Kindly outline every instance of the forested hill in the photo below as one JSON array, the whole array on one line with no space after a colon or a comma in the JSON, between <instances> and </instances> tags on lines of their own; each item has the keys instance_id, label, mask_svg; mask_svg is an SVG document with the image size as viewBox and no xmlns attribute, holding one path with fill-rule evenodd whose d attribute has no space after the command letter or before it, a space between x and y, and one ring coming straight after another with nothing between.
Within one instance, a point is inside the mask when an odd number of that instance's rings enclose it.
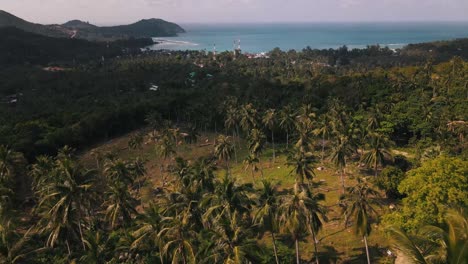
<instances>
[{"instance_id":1,"label":"forested hill","mask_svg":"<svg viewBox=\"0 0 468 264\"><path fill-rule=\"evenodd\" d=\"M62 29L59 27L37 24L26 21L0 9L0 28L5 27L15 27L22 30L46 36L53 37L69 37L71 33L66 30ZM3 38L4 35L0 35Z\"/></svg>"},{"instance_id":2,"label":"forested hill","mask_svg":"<svg viewBox=\"0 0 468 264\"><path fill-rule=\"evenodd\" d=\"M98 41L109 41L133 38L141 38L162 37L175 36L186 31L178 25L161 19L150 19L144 20L128 25L123 25L108 27L99 27L83 21L73 20L61 25L44 25L32 23L24 20L4 11L0 10L0 28L5 27L15 27L25 31L51 37L76 38Z\"/></svg>"},{"instance_id":3,"label":"forested hill","mask_svg":"<svg viewBox=\"0 0 468 264\"><path fill-rule=\"evenodd\" d=\"M106 39L124 39L130 37L141 38L162 37L175 36L179 33L184 33L185 30L176 24L165 21L161 19L148 19L146 20L142 20L129 25L125 25L106 27L100 27L84 22L76 20L68 22L62 25L63 26L77 31L77 37L80 38L95 40Z\"/></svg>"},{"instance_id":4,"label":"forested hill","mask_svg":"<svg viewBox=\"0 0 468 264\"><path fill-rule=\"evenodd\" d=\"M73 63L86 63L90 61L132 53L134 48L139 53L139 48L153 44L152 39L132 39L115 41L110 43L91 42L86 40L78 39L54 38L24 31L14 27L5 27L0 29L0 50L3 50L0 54L0 66L22 65L27 64L46 66L50 64L70 65Z\"/></svg>"}]
</instances>

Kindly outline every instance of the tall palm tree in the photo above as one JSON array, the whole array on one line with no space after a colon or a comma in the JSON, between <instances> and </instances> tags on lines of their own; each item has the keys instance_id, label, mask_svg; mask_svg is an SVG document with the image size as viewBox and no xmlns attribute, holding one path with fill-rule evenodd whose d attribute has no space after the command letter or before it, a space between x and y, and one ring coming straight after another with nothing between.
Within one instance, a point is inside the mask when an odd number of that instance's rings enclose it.
<instances>
[{"instance_id":1,"label":"tall palm tree","mask_svg":"<svg viewBox=\"0 0 468 264\"><path fill-rule=\"evenodd\" d=\"M262 178L263 177L263 173L262 169L257 165L260 163L259 156L260 154L263 150L266 139L265 135L260 130L255 128L251 130L248 136L248 144L249 154L245 159L244 161L245 169L251 168L252 177L254 180L254 174L255 172L260 170L261 174Z\"/></svg>"},{"instance_id":2,"label":"tall palm tree","mask_svg":"<svg viewBox=\"0 0 468 264\"><path fill-rule=\"evenodd\" d=\"M16 152L11 149L7 148L6 146L0 145L0 181L5 182L12 181L15 177L15 175L18 169L17 165L18 165L22 158L20 153Z\"/></svg>"},{"instance_id":3,"label":"tall palm tree","mask_svg":"<svg viewBox=\"0 0 468 264\"><path fill-rule=\"evenodd\" d=\"M161 223L163 226L158 235L164 241L164 245L162 248L162 254L170 258L172 264L181 263L185 264L190 263L195 263L195 249L192 242L196 234L193 227L193 223L188 219L187 214L182 213L173 217L166 217L162 219Z\"/></svg>"},{"instance_id":4,"label":"tall palm tree","mask_svg":"<svg viewBox=\"0 0 468 264\"><path fill-rule=\"evenodd\" d=\"M437 241L442 239L439 234L430 228L424 227L411 234L409 234L399 228L391 227L387 231L389 232L391 239L392 247L396 254L398 262L403 263L425 264L440 263L445 263L446 254L445 249Z\"/></svg>"},{"instance_id":5,"label":"tall palm tree","mask_svg":"<svg viewBox=\"0 0 468 264\"><path fill-rule=\"evenodd\" d=\"M261 130L257 129L252 129L249 134L248 137L248 148L250 153L258 157L259 154L263 151L265 144L266 138L264 134Z\"/></svg>"},{"instance_id":6,"label":"tall palm tree","mask_svg":"<svg viewBox=\"0 0 468 264\"><path fill-rule=\"evenodd\" d=\"M40 199L37 209L42 217L38 224L39 232L49 235L46 244L47 247L54 247L57 243L62 241L66 244L69 254L71 254L70 241L81 241L84 249L83 225L86 221L86 215L89 215L94 195L93 186L94 171L87 171L81 168L79 164L70 158L70 155L59 154L52 172L54 175L47 184L48 188L39 189L37 193Z\"/></svg>"},{"instance_id":7,"label":"tall palm tree","mask_svg":"<svg viewBox=\"0 0 468 264\"><path fill-rule=\"evenodd\" d=\"M350 142L348 137L344 136L340 136L336 138L334 146L333 146L331 158L334 164L339 168L340 172L342 187L342 193L346 192L345 191L345 187L344 178L347 162L347 158L351 156L353 152L353 149Z\"/></svg>"},{"instance_id":8,"label":"tall palm tree","mask_svg":"<svg viewBox=\"0 0 468 264\"><path fill-rule=\"evenodd\" d=\"M176 150L175 146L177 143L176 139L174 137L173 138L171 133L167 132L160 139L159 138L157 143L156 148L158 152L163 159L163 161L160 165L160 172L161 176L163 179L163 188L166 184L166 176L164 172L164 167L167 159L172 157L172 156L176 154Z\"/></svg>"},{"instance_id":9,"label":"tall palm tree","mask_svg":"<svg viewBox=\"0 0 468 264\"><path fill-rule=\"evenodd\" d=\"M276 186L265 180L261 182L263 186L258 192L258 195L256 207L254 214L254 223L260 227L262 231L269 231L272 237L273 247L276 263L279 264L276 242L275 234L278 228L277 217L279 206L279 194Z\"/></svg>"},{"instance_id":10,"label":"tall palm tree","mask_svg":"<svg viewBox=\"0 0 468 264\"><path fill-rule=\"evenodd\" d=\"M133 217L133 216L137 214L135 207L137 203L136 199L129 192L127 184L119 181L109 182L109 187L106 193L106 198L104 202L106 219L110 223L111 228L115 228L120 224L124 226L124 227L129 225Z\"/></svg>"},{"instance_id":11,"label":"tall palm tree","mask_svg":"<svg viewBox=\"0 0 468 264\"><path fill-rule=\"evenodd\" d=\"M109 179L110 182L117 182L122 183L128 186L129 185L133 184L135 180L135 174L133 174L131 168L130 164L120 159L115 159L117 160L108 160L104 165L104 172L105 176Z\"/></svg>"},{"instance_id":12,"label":"tall palm tree","mask_svg":"<svg viewBox=\"0 0 468 264\"><path fill-rule=\"evenodd\" d=\"M363 237L365 245L367 260L368 264L370 264L370 258L367 238L371 232L371 218L377 215L377 213L373 206L374 204L378 204L379 193L371 188L368 184L365 179L358 178L357 185L347 188L347 194L343 197L344 201L344 213L346 225L352 218L355 234Z\"/></svg>"},{"instance_id":13,"label":"tall palm tree","mask_svg":"<svg viewBox=\"0 0 468 264\"><path fill-rule=\"evenodd\" d=\"M295 115L294 111L290 105L289 105L282 108L279 114L279 125L286 133L286 139L287 149L289 149L289 137L292 130L294 129L295 125Z\"/></svg>"},{"instance_id":14,"label":"tall palm tree","mask_svg":"<svg viewBox=\"0 0 468 264\"><path fill-rule=\"evenodd\" d=\"M138 133L132 136L131 137L128 142L128 147L133 150L140 149L141 149L144 142L144 138L142 134L140 133Z\"/></svg>"},{"instance_id":15,"label":"tall palm tree","mask_svg":"<svg viewBox=\"0 0 468 264\"><path fill-rule=\"evenodd\" d=\"M232 214L236 211L241 214L246 214L251 210L252 201L248 195L248 193L252 191L251 185L239 184L233 179L226 176L221 181L217 182L215 191L205 196L202 201L203 207L207 208L203 216L203 218L205 225L209 225L215 221L223 217L227 218L231 218Z\"/></svg>"},{"instance_id":16,"label":"tall palm tree","mask_svg":"<svg viewBox=\"0 0 468 264\"><path fill-rule=\"evenodd\" d=\"M288 156L288 160L287 164L293 167L293 171L296 176L295 180L297 184L303 185L305 180L311 181L315 175L313 165L315 161L313 154L310 152L305 153L300 151L291 152Z\"/></svg>"},{"instance_id":17,"label":"tall palm tree","mask_svg":"<svg viewBox=\"0 0 468 264\"><path fill-rule=\"evenodd\" d=\"M28 230L24 235L20 235L17 231L17 227L15 224L15 219L4 215L0 215L0 262L7 264L24 263L24 261L28 256L26 244L31 239L30 232L32 230Z\"/></svg>"},{"instance_id":18,"label":"tall palm tree","mask_svg":"<svg viewBox=\"0 0 468 264\"><path fill-rule=\"evenodd\" d=\"M262 121L263 125L271 131L272 144L273 150L273 163L275 163L276 156L275 152L275 148L274 131L277 125L277 114L275 109L268 109L264 114Z\"/></svg>"},{"instance_id":19,"label":"tall palm tree","mask_svg":"<svg viewBox=\"0 0 468 264\"><path fill-rule=\"evenodd\" d=\"M224 217L215 222L212 227L213 233L212 239L215 243L214 251L223 261L223 263L230 264L255 263L256 261L254 257L259 250L256 239L252 238L251 230L245 226L242 214L235 210L229 217Z\"/></svg>"},{"instance_id":20,"label":"tall palm tree","mask_svg":"<svg viewBox=\"0 0 468 264\"><path fill-rule=\"evenodd\" d=\"M327 221L328 220L326 216L328 210L321 204L325 199L325 195L321 193L313 193L310 188L305 188L304 191L307 196L306 202L306 206L309 211L309 220L307 225L312 236L313 240L315 256L317 264L319 263L317 245L318 242L317 237L318 232L322 229L323 225L323 221Z\"/></svg>"},{"instance_id":21,"label":"tall palm tree","mask_svg":"<svg viewBox=\"0 0 468 264\"><path fill-rule=\"evenodd\" d=\"M321 146L322 144L321 155L321 163L323 167L324 162L325 144L325 140L329 140L328 139L331 133L328 117L329 116L325 114L323 115L322 115L320 120L319 123L319 127L313 131L314 134L318 136L319 135L321 135L322 139Z\"/></svg>"},{"instance_id":22,"label":"tall palm tree","mask_svg":"<svg viewBox=\"0 0 468 264\"><path fill-rule=\"evenodd\" d=\"M296 263L300 264L299 240L303 239L306 234L308 230L307 225L309 222L309 211L306 205L308 198L306 195L296 183L293 193L283 196L281 200L280 211L280 215L279 220L281 224L282 231L290 233L292 238L295 242L296 258Z\"/></svg>"},{"instance_id":23,"label":"tall palm tree","mask_svg":"<svg viewBox=\"0 0 468 264\"><path fill-rule=\"evenodd\" d=\"M468 218L464 210L449 209L444 218L445 225L442 228L437 226L424 226L409 234L401 229L392 226L388 230L391 236L392 246L395 250L397 254L397 258L409 263L427 264L432 263L446 263L465 264L468 259Z\"/></svg>"},{"instance_id":24,"label":"tall palm tree","mask_svg":"<svg viewBox=\"0 0 468 264\"><path fill-rule=\"evenodd\" d=\"M245 158L243 162L244 166L244 170L246 170L250 169L251 172L252 180L255 181L255 172L259 171L260 169L258 165L260 161L256 155L250 154Z\"/></svg>"},{"instance_id":25,"label":"tall palm tree","mask_svg":"<svg viewBox=\"0 0 468 264\"><path fill-rule=\"evenodd\" d=\"M258 112L254 107L252 104L247 104L243 106L242 106L240 110L240 125L242 129L246 132L259 127L259 121Z\"/></svg>"},{"instance_id":26,"label":"tall palm tree","mask_svg":"<svg viewBox=\"0 0 468 264\"><path fill-rule=\"evenodd\" d=\"M132 234L134 239L131 245L131 249L135 249L153 251L160 251L161 246L162 242L159 233L162 228L162 221L164 217L162 214L162 210L155 204L151 204L148 208L146 208L145 212L137 218L137 222L136 229ZM160 263L163 263L162 259Z\"/></svg>"},{"instance_id":27,"label":"tall palm tree","mask_svg":"<svg viewBox=\"0 0 468 264\"><path fill-rule=\"evenodd\" d=\"M26 162L22 154L14 151L6 146L0 145L0 183L5 187L13 190L18 193L22 196L24 196L26 191L26 183L21 170L26 166ZM20 186L19 190L14 187L18 182Z\"/></svg>"},{"instance_id":28,"label":"tall palm tree","mask_svg":"<svg viewBox=\"0 0 468 264\"><path fill-rule=\"evenodd\" d=\"M79 259L80 263L90 264L103 263L108 263L112 258L114 251L111 247L111 242L109 238L105 234L100 231L89 230L85 233L85 237L84 241L86 249L83 255Z\"/></svg>"},{"instance_id":29,"label":"tall palm tree","mask_svg":"<svg viewBox=\"0 0 468 264\"><path fill-rule=\"evenodd\" d=\"M232 130L232 135L234 147L234 155L236 160L236 164L238 161L237 155L236 136L240 138L239 132L240 114L238 110L233 106L229 106L226 111L225 127Z\"/></svg>"},{"instance_id":30,"label":"tall palm tree","mask_svg":"<svg viewBox=\"0 0 468 264\"><path fill-rule=\"evenodd\" d=\"M234 147L231 141L229 136L219 135L217 139L216 138L214 153L216 157L220 160L223 160L226 164L226 170L229 175L229 162L231 158L234 151Z\"/></svg>"},{"instance_id":31,"label":"tall palm tree","mask_svg":"<svg viewBox=\"0 0 468 264\"><path fill-rule=\"evenodd\" d=\"M377 170L379 165L383 165L386 159L392 159L392 156L390 148L393 146L393 142L389 139L387 135L377 132L373 132L368 134L368 148L369 148L368 152L364 154L362 159L365 164L369 166L373 166L374 171L374 175L377 176L378 170Z\"/></svg>"}]
</instances>

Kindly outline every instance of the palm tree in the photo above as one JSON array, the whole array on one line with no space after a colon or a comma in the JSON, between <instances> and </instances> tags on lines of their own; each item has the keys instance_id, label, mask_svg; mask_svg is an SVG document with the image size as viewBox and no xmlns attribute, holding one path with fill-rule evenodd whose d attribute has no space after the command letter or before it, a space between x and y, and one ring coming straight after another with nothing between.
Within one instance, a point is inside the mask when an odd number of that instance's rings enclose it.
<instances>
[{"instance_id":1,"label":"palm tree","mask_svg":"<svg viewBox=\"0 0 468 264\"><path fill-rule=\"evenodd\" d=\"M403 263L427 264L438 263L444 263L446 255L445 249L437 241L442 239L439 234L439 232L434 232L433 228L423 227L411 234L408 234L404 231L395 227L390 227L387 231L389 232L391 239L393 249L397 256L398 262ZM446 263L452 263L451 261Z\"/></svg>"},{"instance_id":2,"label":"palm tree","mask_svg":"<svg viewBox=\"0 0 468 264\"><path fill-rule=\"evenodd\" d=\"M421 264L438 263L449 263L464 264L468 258L468 253L467 249L468 241L468 218L465 211L461 210L450 209L444 216L445 224L442 228L435 226L424 226L420 228L415 232L409 234L398 228L390 226L389 231L392 241L392 245L397 253L397 257L408 263L417 263Z\"/></svg>"},{"instance_id":3,"label":"palm tree","mask_svg":"<svg viewBox=\"0 0 468 264\"><path fill-rule=\"evenodd\" d=\"M363 155L363 162L369 166L373 166L374 170L375 176L377 176L377 171L378 165L383 165L386 159L392 159L392 155L390 149L393 145L393 142L384 134L376 132L372 132L374 133L369 133L368 138L368 143L369 151Z\"/></svg>"},{"instance_id":4,"label":"palm tree","mask_svg":"<svg viewBox=\"0 0 468 264\"><path fill-rule=\"evenodd\" d=\"M110 185L106 194L106 199L104 205L106 208L105 212L106 216L106 220L110 223L111 228L115 228L120 222L125 228L131 221L134 215L138 214L135 208L137 202L130 193L127 184L124 182L117 181L109 183Z\"/></svg>"},{"instance_id":5,"label":"palm tree","mask_svg":"<svg viewBox=\"0 0 468 264\"><path fill-rule=\"evenodd\" d=\"M324 114L321 119L319 125L321 126L313 131L313 133L316 135L320 135L322 136L322 140L321 158L321 163L323 167L324 162L325 144L325 140L329 138L331 132L329 124L328 115Z\"/></svg>"},{"instance_id":6,"label":"palm tree","mask_svg":"<svg viewBox=\"0 0 468 264\"><path fill-rule=\"evenodd\" d=\"M29 234L31 230L29 230L23 235L18 234L17 230L17 226L15 226L15 219L8 217L4 215L0 215L0 263L12 264L19 263L27 257L28 253L24 252L26 251L25 244L31 239Z\"/></svg>"},{"instance_id":7,"label":"palm tree","mask_svg":"<svg viewBox=\"0 0 468 264\"><path fill-rule=\"evenodd\" d=\"M79 166L68 154L60 153L56 161L55 167L52 172L54 176L49 178L50 182L46 183L47 188L42 188L37 191L40 201L36 210L39 210L42 218L38 225L40 232L49 234L46 244L47 247L54 247L58 241L64 241L67 247L69 253L71 255L70 240L76 240L81 241L84 249L84 240L82 228L83 224L86 220L85 216L88 215L91 209L93 195L93 179L95 175L94 171L86 171Z\"/></svg>"},{"instance_id":8,"label":"palm tree","mask_svg":"<svg viewBox=\"0 0 468 264\"><path fill-rule=\"evenodd\" d=\"M341 177L342 189L342 193L346 192L345 191L345 186L344 179L345 171L347 163L347 158L353 153L353 149L351 145L348 137L344 136L340 136L336 138L336 140L334 146L333 146L331 158L335 165L339 168Z\"/></svg>"},{"instance_id":9,"label":"palm tree","mask_svg":"<svg viewBox=\"0 0 468 264\"><path fill-rule=\"evenodd\" d=\"M104 172L105 176L109 179L110 182L117 182L125 184L127 186L133 184L135 180L135 174L133 174L131 170L131 166L126 162L120 159L115 159L117 160L108 160L104 165Z\"/></svg>"},{"instance_id":10,"label":"palm tree","mask_svg":"<svg viewBox=\"0 0 468 264\"><path fill-rule=\"evenodd\" d=\"M159 153L163 159L163 161L160 166L160 172L163 179L163 187L165 186L166 182L166 178L167 177L163 176L164 171L164 167L167 159L176 154L175 146L176 142L176 139L175 139L169 135L165 135L158 141L157 145L157 149Z\"/></svg>"},{"instance_id":11,"label":"palm tree","mask_svg":"<svg viewBox=\"0 0 468 264\"><path fill-rule=\"evenodd\" d=\"M133 135L128 142L128 144L129 148L133 150L140 149L141 149L142 145L143 145L144 139L143 135L139 133L138 133L134 135Z\"/></svg>"},{"instance_id":12,"label":"palm tree","mask_svg":"<svg viewBox=\"0 0 468 264\"><path fill-rule=\"evenodd\" d=\"M259 171L260 170L258 164L259 164L259 160L255 155L251 154L245 158L243 162L244 164L244 169L247 170L250 168L252 179L254 182L255 180L255 172Z\"/></svg>"},{"instance_id":13,"label":"palm tree","mask_svg":"<svg viewBox=\"0 0 468 264\"><path fill-rule=\"evenodd\" d=\"M296 183L293 193L283 196L281 200L280 211L280 215L279 220L281 224L282 230L291 233L292 238L295 242L296 258L296 263L300 264L299 240L303 238L308 232L307 225L309 222L309 211L306 205L308 198L304 192L300 190L299 186Z\"/></svg>"},{"instance_id":14,"label":"palm tree","mask_svg":"<svg viewBox=\"0 0 468 264\"><path fill-rule=\"evenodd\" d=\"M314 163L314 158L312 152L305 152L296 151L292 152L288 155L288 160L287 164L293 167L293 171L296 176L295 180L297 184L303 185L305 180L307 179L309 183L315 175L312 164Z\"/></svg>"},{"instance_id":15,"label":"palm tree","mask_svg":"<svg viewBox=\"0 0 468 264\"><path fill-rule=\"evenodd\" d=\"M258 129L252 129L249 134L248 137L248 148L250 153L258 157L259 154L263 151L266 139L266 138L263 132Z\"/></svg>"},{"instance_id":16,"label":"palm tree","mask_svg":"<svg viewBox=\"0 0 468 264\"><path fill-rule=\"evenodd\" d=\"M181 263L185 264L190 263L195 263L195 251L194 246L192 243L193 239L196 235L193 227L193 223L188 220L187 214L182 213L174 217L166 217L162 219L161 223L163 226L161 230L158 235L164 241L164 245L161 253L166 256L171 258L171 263Z\"/></svg>"},{"instance_id":17,"label":"palm tree","mask_svg":"<svg viewBox=\"0 0 468 264\"><path fill-rule=\"evenodd\" d=\"M286 106L280 111L279 116L279 125L285 132L286 130L286 137L287 149L289 149L289 138L290 132L294 129L295 125L295 114L291 106L287 105L289 106Z\"/></svg>"},{"instance_id":18,"label":"palm tree","mask_svg":"<svg viewBox=\"0 0 468 264\"><path fill-rule=\"evenodd\" d=\"M90 230L85 233L85 237L84 241L86 249L84 253L79 260L80 260L80 263L87 263L91 264L102 263L108 263L112 257L113 250L110 246L110 239L105 236L101 231L96 231Z\"/></svg>"},{"instance_id":19,"label":"palm tree","mask_svg":"<svg viewBox=\"0 0 468 264\"><path fill-rule=\"evenodd\" d=\"M262 231L269 231L272 237L273 247L276 263L279 264L276 242L275 233L278 227L277 218L278 211L279 207L279 194L276 186L272 185L269 181L264 180L262 183L263 187L258 191L258 195L256 208L254 214L254 223L260 227Z\"/></svg>"},{"instance_id":20,"label":"palm tree","mask_svg":"<svg viewBox=\"0 0 468 264\"><path fill-rule=\"evenodd\" d=\"M26 162L22 154L6 147L0 144L0 184L4 187L8 188L17 192L22 196L24 196L26 191L26 185L24 177L21 174L21 169L26 166ZM15 186L18 182L20 185L20 190L16 189Z\"/></svg>"},{"instance_id":21,"label":"palm tree","mask_svg":"<svg viewBox=\"0 0 468 264\"><path fill-rule=\"evenodd\" d=\"M227 109L226 113L225 126L228 129L232 129L232 135L234 146L234 153L236 161L236 163L238 162L236 144L236 134L237 132L237 137L239 137L239 122L240 124L239 112L235 107L231 106L230 105Z\"/></svg>"},{"instance_id":22,"label":"palm tree","mask_svg":"<svg viewBox=\"0 0 468 264\"><path fill-rule=\"evenodd\" d=\"M275 148L274 131L276 127L277 123L277 114L275 109L270 109L265 112L265 113L262 120L263 123L266 128L270 129L271 133L272 142L273 150L273 163L275 163L275 159L276 157L275 152Z\"/></svg>"},{"instance_id":23,"label":"palm tree","mask_svg":"<svg viewBox=\"0 0 468 264\"><path fill-rule=\"evenodd\" d=\"M229 160L231 159L234 149L233 145L230 140L230 136L219 135L217 139L216 140L214 152L215 156L220 160L221 160L225 161L226 165L226 170L229 175Z\"/></svg>"},{"instance_id":24,"label":"palm tree","mask_svg":"<svg viewBox=\"0 0 468 264\"><path fill-rule=\"evenodd\" d=\"M232 214L236 211L241 214L247 214L250 210L252 201L247 194L251 191L251 185L239 184L233 179L225 176L221 181L217 182L215 191L206 195L203 199L202 203L205 208L207 208L203 216L203 218L205 225L209 225L223 217L227 218L231 218Z\"/></svg>"},{"instance_id":25,"label":"palm tree","mask_svg":"<svg viewBox=\"0 0 468 264\"><path fill-rule=\"evenodd\" d=\"M22 161L20 160L22 159L21 154L10 149L5 146L1 145L0 146L0 181L5 182L9 182L13 180L18 169L17 164Z\"/></svg>"},{"instance_id":26,"label":"palm tree","mask_svg":"<svg viewBox=\"0 0 468 264\"><path fill-rule=\"evenodd\" d=\"M305 188L304 191L307 196L307 199L305 199L305 205L308 209L309 213L309 220L307 224L308 227L313 239L315 256L317 264L319 263L318 255L317 246L318 241L316 237L318 233L323 227L323 222L328 220L326 216L327 211L325 207L319 203L325 200L325 196L321 193L314 194L310 188Z\"/></svg>"},{"instance_id":27,"label":"palm tree","mask_svg":"<svg viewBox=\"0 0 468 264\"><path fill-rule=\"evenodd\" d=\"M257 111L252 104L247 104L243 106L242 106L240 110L240 124L241 128L245 131L249 131L253 129L258 128L258 113Z\"/></svg>"},{"instance_id":28,"label":"palm tree","mask_svg":"<svg viewBox=\"0 0 468 264\"><path fill-rule=\"evenodd\" d=\"M367 240L367 238L371 232L371 217L378 214L373 207L373 204L376 204L379 193L371 188L365 180L358 178L358 182L356 186L347 188L347 194L343 197L345 206L344 207L344 213L346 226L350 220L353 219L354 230L356 235L359 235L363 237L365 245L368 264L371 264Z\"/></svg>"},{"instance_id":29,"label":"palm tree","mask_svg":"<svg viewBox=\"0 0 468 264\"><path fill-rule=\"evenodd\" d=\"M162 228L162 224L163 216L160 209L157 205L151 204L145 211L142 215L137 218L137 228L132 234L134 240L131 245L132 249L146 250L150 251L154 251L156 246L159 250L161 247L161 237L158 235ZM163 263L162 259L160 263Z\"/></svg>"},{"instance_id":30,"label":"palm tree","mask_svg":"<svg viewBox=\"0 0 468 264\"><path fill-rule=\"evenodd\" d=\"M221 218L213 224L212 228L213 232L212 240L215 244L214 249L214 254L219 255L223 262L224 263L234 264L251 263L255 263L254 255L260 250L256 240L252 238L251 230L245 226L245 221L243 221L243 215L237 211L234 211L233 213L225 217Z\"/></svg>"}]
</instances>

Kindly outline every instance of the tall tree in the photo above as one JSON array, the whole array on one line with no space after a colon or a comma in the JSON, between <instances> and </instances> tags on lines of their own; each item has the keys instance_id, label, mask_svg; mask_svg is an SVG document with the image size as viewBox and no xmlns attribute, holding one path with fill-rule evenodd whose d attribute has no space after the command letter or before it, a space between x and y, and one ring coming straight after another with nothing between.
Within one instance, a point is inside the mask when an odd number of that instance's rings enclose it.
<instances>
[{"instance_id":1,"label":"tall tree","mask_svg":"<svg viewBox=\"0 0 468 264\"><path fill-rule=\"evenodd\" d=\"M265 180L263 180L261 189L257 191L258 197L256 200L256 208L254 214L254 223L259 226L262 231L269 231L272 237L273 247L276 263L279 264L275 234L278 228L277 218L279 209L279 194L276 186Z\"/></svg>"},{"instance_id":2,"label":"tall tree","mask_svg":"<svg viewBox=\"0 0 468 264\"><path fill-rule=\"evenodd\" d=\"M289 105L282 108L279 114L279 125L286 133L286 148L289 149L289 137L292 130L294 129L295 125L295 115L294 111L290 105Z\"/></svg>"},{"instance_id":3,"label":"tall tree","mask_svg":"<svg viewBox=\"0 0 468 264\"><path fill-rule=\"evenodd\" d=\"M344 136L340 136L335 139L335 143L332 149L332 153L331 158L333 162L338 168L340 171L341 182L342 188L342 193L346 192L345 191L345 186L344 177L347 163L347 159L352 155L353 151L353 149L350 142L348 137Z\"/></svg>"},{"instance_id":4,"label":"tall tree","mask_svg":"<svg viewBox=\"0 0 468 264\"><path fill-rule=\"evenodd\" d=\"M379 193L371 188L365 180L358 178L357 185L347 188L347 194L343 197L345 206L344 207L344 213L346 226L352 218L355 234L363 237L365 245L367 260L368 264L371 263L367 239L371 231L371 221L372 217L377 215L377 213L373 206L378 203Z\"/></svg>"},{"instance_id":5,"label":"tall tree","mask_svg":"<svg viewBox=\"0 0 468 264\"><path fill-rule=\"evenodd\" d=\"M277 125L278 120L277 119L277 114L275 109L268 109L264 114L262 120L263 125L268 129L271 131L272 144L273 154L273 163L275 163L276 156L275 149L275 141L274 132Z\"/></svg>"},{"instance_id":6,"label":"tall tree","mask_svg":"<svg viewBox=\"0 0 468 264\"><path fill-rule=\"evenodd\" d=\"M234 151L234 147L229 136L219 135L217 139L216 138L214 153L215 155L219 160L223 160L226 164L226 170L229 175L229 168L230 170L229 162L232 157L232 155Z\"/></svg>"},{"instance_id":7,"label":"tall tree","mask_svg":"<svg viewBox=\"0 0 468 264\"><path fill-rule=\"evenodd\" d=\"M51 172L54 177L48 177L49 181L44 184L48 187L39 189L36 192L39 198L39 203L36 209L40 214L42 218L38 225L39 232L49 235L45 246L53 248L59 242L64 242L70 255L72 251L70 242L80 241L85 249L84 240L83 225L87 221L91 208L94 196L93 187L94 171L88 171L84 169L75 161L71 157L66 148L56 157L55 166Z\"/></svg>"},{"instance_id":8,"label":"tall tree","mask_svg":"<svg viewBox=\"0 0 468 264\"><path fill-rule=\"evenodd\" d=\"M374 171L374 175L377 176L378 172L378 165L383 165L386 159L392 159L392 155L390 149L393 145L393 143L384 133L372 132L374 133L369 133L368 138L368 146L369 150L364 154L362 159L365 164L369 166L373 166Z\"/></svg>"}]
</instances>

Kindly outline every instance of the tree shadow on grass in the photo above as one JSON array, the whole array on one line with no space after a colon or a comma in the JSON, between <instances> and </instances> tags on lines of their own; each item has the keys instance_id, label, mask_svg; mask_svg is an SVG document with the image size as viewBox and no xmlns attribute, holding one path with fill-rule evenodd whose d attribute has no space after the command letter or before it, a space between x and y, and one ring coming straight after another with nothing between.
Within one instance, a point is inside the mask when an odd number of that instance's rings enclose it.
<instances>
[{"instance_id":1,"label":"tree shadow on grass","mask_svg":"<svg viewBox=\"0 0 468 264\"><path fill-rule=\"evenodd\" d=\"M361 253L352 257L348 259L344 259L342 263L347 264L360 264L367 263L367 259L365 247L360 247L358 248L353 248L353 251L357 252L361 252ZM376 246L369 246L370 259L371 263L377 263L377 262L382 256L381 249L382 251L382 249Z\"/></svg>"},{"instance_id":2,"label":"tree shadow on grass","mask_svg":"<svg viewBox=\"0 0 468 264\"><path fill-rule=\"evenodd\" d=\"M343 255L343 253L339 253L334 247L330 246L326 246L322 247L319 253L319 260L320 264L334 264L341 260L341 257L339 256Z\"/></svg>"}]
</instances>

